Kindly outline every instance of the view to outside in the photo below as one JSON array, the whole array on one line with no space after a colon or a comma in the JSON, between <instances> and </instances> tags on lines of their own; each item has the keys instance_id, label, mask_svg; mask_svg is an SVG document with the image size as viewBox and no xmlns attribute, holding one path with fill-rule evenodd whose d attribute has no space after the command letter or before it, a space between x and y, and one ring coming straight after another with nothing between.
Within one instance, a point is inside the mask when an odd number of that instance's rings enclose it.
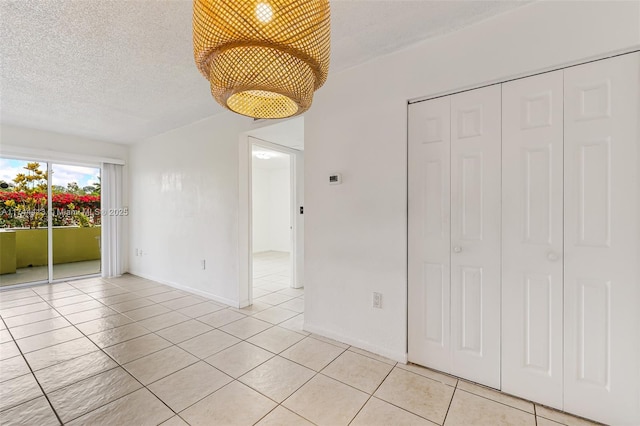
<instances>
[{"instance_id":1,"label":"view to outside","mask_svg":"<svg viewBox=\"0 0 640 426\"><path fill-rule=\"evenodd\" d=\"M48 280L48 219L47 188L48 174L51 173L52 191L52 228L53 279L96 273L100 271L100 168L53 164L51 170L47 170L47 163L0 158L0 246L2 250L0 261L0 285L5 285Z\"/></svg>"}]
</instances>

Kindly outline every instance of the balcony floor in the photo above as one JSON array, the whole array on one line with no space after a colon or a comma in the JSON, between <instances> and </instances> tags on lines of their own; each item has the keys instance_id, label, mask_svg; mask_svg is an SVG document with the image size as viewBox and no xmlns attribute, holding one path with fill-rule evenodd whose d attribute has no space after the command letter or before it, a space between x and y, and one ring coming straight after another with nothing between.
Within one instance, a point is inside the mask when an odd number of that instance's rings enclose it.
<instances>
[{"instance_id":1,"label":"balcony floor","mask_svg":"<svg viewBox=\"0 0 640 426\"><path fill-rule=\"evenodd\" d=\"M48 277L48 266L38 266L36 267L18 268L15 274L6 274L0 275L0 287L2 287L33 282L47 281ZM96 274L100 272L100 260L87 261L58 264L54 264L53 279L59 279Z\"/></svg>"}]
</instances>

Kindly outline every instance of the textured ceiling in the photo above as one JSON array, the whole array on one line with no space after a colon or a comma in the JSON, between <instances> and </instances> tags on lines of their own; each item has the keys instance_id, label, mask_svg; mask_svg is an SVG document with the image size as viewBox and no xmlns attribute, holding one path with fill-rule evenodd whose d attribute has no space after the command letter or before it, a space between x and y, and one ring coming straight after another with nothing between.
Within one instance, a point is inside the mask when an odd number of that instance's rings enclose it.
<instances>
[{"instance_id":1,"label":"textured ceiling","mask_svg":"<svg viewBox=\"0 0 640 426\"><path fill-rule=\"evenodd\" d=\"M190 123L223 111L209 95L208 84L197 71L192 59L191 30L192 0L0 0L0 122L123 143L131 143ZM424 39L444 34L525 4L511 1L375 1L343 0L332 2L332 47L331 72L336 72Z\"/></svg>"}]
</instances>

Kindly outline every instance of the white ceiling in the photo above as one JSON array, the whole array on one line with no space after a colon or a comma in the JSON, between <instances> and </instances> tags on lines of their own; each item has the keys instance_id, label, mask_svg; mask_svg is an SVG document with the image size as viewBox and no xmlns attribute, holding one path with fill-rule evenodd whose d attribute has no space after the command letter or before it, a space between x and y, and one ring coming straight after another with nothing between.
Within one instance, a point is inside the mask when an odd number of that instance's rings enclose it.
<instances>
[{"instance_id":1,"label":"white ceiling","mask_svg":"<svg viewBox=\"0 0 640 426\"><path fill-rule=\"evenodd\" d=\"M191 0L1 0L0 5L0 122L9 124L89 137L121 143L132 143L223 111L210 96L208 83L197 71L192 59ZM331 74L427 38L447 33L525 4L513 1L430 1L376 1L342 0L332 2L332 45Z\"/></svg>"}]
</instances>

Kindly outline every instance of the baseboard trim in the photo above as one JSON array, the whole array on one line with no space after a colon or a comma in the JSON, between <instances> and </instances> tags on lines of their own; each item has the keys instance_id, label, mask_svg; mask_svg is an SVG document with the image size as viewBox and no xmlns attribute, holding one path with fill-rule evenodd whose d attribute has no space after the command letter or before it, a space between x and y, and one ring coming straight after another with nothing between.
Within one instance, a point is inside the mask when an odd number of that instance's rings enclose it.
<instances>
[{"instance_id":1,"label":"baseboard trim","mask_svg":"<svg viewBox=\"0 0 640 426\"><path fill-rule=\"evenodd\" d=\"M407 363L407 352L402 352L392 351L372 344L368 342L342 335L323 328L316 326L305 321L303 327L305 331L335 340L339 342L347 344L390 359L405 364Z\"/></svg>"},{"instance_id":2,"label":"baseboard trim","mask_svg":"<svg viewBox=\"0 0 640 426\"><path fill-rule=\"evenodd\" d=\"M222 303L231 307L237 308L241 307L238 301L229 299L215 295L211 293L204 291L196 289L173 282L157 278L150 275L131 271L130 274L133 275L150 280L184 291L200 296L210 299L216 302Z\"/></svg>"}]
</instances>

